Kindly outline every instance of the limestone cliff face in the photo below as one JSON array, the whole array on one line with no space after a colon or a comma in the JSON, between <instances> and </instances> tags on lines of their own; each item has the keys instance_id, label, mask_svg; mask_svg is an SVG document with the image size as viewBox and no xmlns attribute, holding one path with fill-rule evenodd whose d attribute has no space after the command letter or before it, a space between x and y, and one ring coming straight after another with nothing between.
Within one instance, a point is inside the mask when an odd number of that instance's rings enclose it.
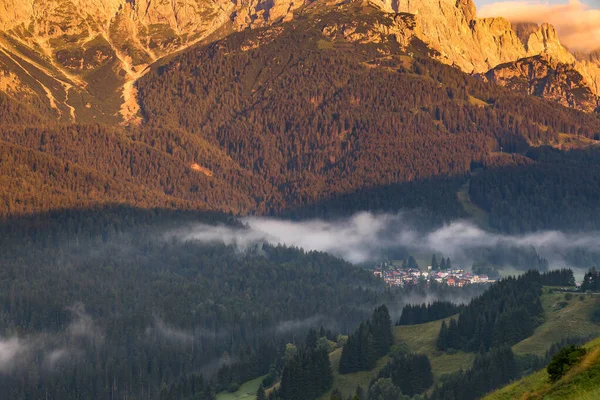
<instances>
[{"instance_id":1,"label":"limestone cliff face","mask_svg":"<svg viewBox=\"0 0 600 400\"><path fill-rule=\"evenodd\" d=\"M543 54L550 58L551 61L566 64L571 64L575 62L575 57L561 44L554 27L548 24L542 24L538 29L529 35L526 44L527 56L533 56Z\"/></svg>"},{"instance_id":2,"label":"limestone cliff face","mask_svg":"<svg viewBox=\"0 0 600 400\"><path fill-rule=\"evenodd\" d=\"M16 91L19 86L34 86L34 92L46 93L47 102L64 117L91 119L103 113L103 119L136 119L135 82L150 64L165 56L190 46L220 31L224 34L233 31L289 19L295 9L304 4L304 0L176 0L0 0L0 72L0 87L11 86Z\"/></svg>"},{"instance_id":3,"label":"limestone cliff face","mask_svg":"<svg viewBox=\"0 0 600 400\"><path fill-rule=\"evenodd\" d=\"M301 6L337 7L335 0L0 0L0 89L15 96L41 97L65 119L115 121L136 121L138 116L135 83L151 64L167 56L208 38L217 38L237 30L288 21ZM553 65L571 65L582 77L588 88L595 94L600 94L600 57L575 57L561 45L553 27L549 25L525 24L512 25L504 18L477 18L474 0L364 0L391 14L393 24L357 29L348 23L331 27L324 34L331 37L342 35L345 39L364 42L380 40L381 36L394 35L399 44L406 44L414 35L434 49L440 61L457 67L468 73L484 73L498 66L529 57L541 55Z\"/></svg>"},{"instance_id":4,"label":"limestone cliff face","mask_svg":"<svg viewBox=\"0 0 600 400\"><path fill-rule=\"evenodd\" d=\"M590 55L577 57L568 51L561 43L553 26L548 24L521 23L512 25L508 20L501 18L477 18L475 6L472 0L443 0L433 1L411 0L373 0L376 5L389 12L406 12L416 15L418 28L415 35L441 54L438 60L458 67L468 73L484 74L490 70L489 78L497 83L553 100L565 105L587 111L592 111L596 108L597 98L600 93L600 56ZM543 82L543 89L538 90L533 88L540 88ZM517 62L524 59L528 61Z\"/></svg>"},{"instance_id":5,"label":"limestone cliff face","mask_svg":"<svg viewBox=\"0 0 600 400\"><path fill-rule=\"evenodd\" d=\"M576 60L567 49L562 46L553 27L547 24L540 26L536 24L519 24L514 26L505 18L477 18L475 5L472 0L443 0L433 1L411 0L374 0L375 3L388 12L404 12L417 15L422 40L441 53L441 61L456 65L466 72L483 73L500 64L531 56L543 54L557 62L572 63Z\"/></svg>"}]
</instances>

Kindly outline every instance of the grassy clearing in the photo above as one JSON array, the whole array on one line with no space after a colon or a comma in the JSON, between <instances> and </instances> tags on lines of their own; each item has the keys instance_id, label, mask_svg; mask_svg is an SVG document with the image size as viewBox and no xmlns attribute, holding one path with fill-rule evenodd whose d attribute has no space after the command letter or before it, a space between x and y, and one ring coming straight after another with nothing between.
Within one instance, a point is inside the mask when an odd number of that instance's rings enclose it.
<instances>
[{"instance_id":1,"label":"grassy clearing","mask_svg":"<svg viewBox=\"0 0 600 400\"><path fill-rule=\"evenodd\" d=\"M333 387L334 389L338 389L345 397L352 396L355 392L357 386L361 386L366 389L369 385L372 379L376 378L382 368L386 365L389 360L389 356L385 356L378 360L374 369L369 371L364 371L343 375L339 374L339 365L342 351L341 347L330 354L330 359L332 366L334 378ZM330 391L320 398L324 400L330 398L331 392Z\"/></svg>"},{"instance_id":2,"label":"grassy clearing","mask_svg":"<svg viewBox=\"0 0 600 400\"><path fill-rule=\"evenodd\" d=\"M590 315L595 307L600 305L600 296L589 294L583 296L584 301L580 300L580 295L573 295L571 300L565 300L565 293L554 292L550 294L547 287L545 291L541 298L545 313L545 320L543 324L537 327L533 335L513 346L513 351L517 354L532 354L543 355L551 344L570 336L586 336L596 334L600 334L600 326L594 323L590 319Z\"/></svg>"},{"instance_id":3,"label":"grassy clearing","mask_svg":"<svg viewBox=\"0 0 600 400\"><path fill-rule=\"evenodd\" d=\"M395 342L404 342L408 347L409 351L427 355L430 360L434 377L436 381L442 376L446 374L455 372L461 369L468 369L472 364L476 354L459 351L452 353L447 353L439 351L436 347L436 343L442 320L422 324L396 327L394 329Z\"/></svg>"},{"instance_id":4,"label":"grassy clearing","mask_svg":"<svg viewBox=\"0 0 600 400\"><path fill-rule=\"evenodd\" d=\"M458 189L457 196L459 202L467 214L470 215L477 225L484 229L491 230L489 222L489 216L487 212L479 207L474 203L470 200L469 192L470 180L469 180Z\"/></svg>"},{"instance_id":5,"label":"grassy clearing","mask_svg":"<svg viewBox=\"0 0 600 400\"><path fill-rule=\"evenodd\" d=\"M516 354L534 354L543 355L551 344L569 336L587 336L595 333L600 334L600 327L589 320L593 308L600 303L600 296L588 294L581 301L579 295L575 295L569 300L565 300L565 293L556 292L550 293L550 288L545 288L541 299L545 312L545 321L535 331L533 336L512 347ZM435 382L439 381L443 375L470 368L475 357L475 353L466 353L461 351L448 353L437 350L436 343L442 320L417 325L393 327L395 345L404 344L410 352L425 354L430 358ZM339 375L339 365L342 349L334 350L330 355L334 378L333 388L338 389L346 397L353 395L358 385L366 389L370 383L389 360L389 355L380 359L373 370L343 375ZM508 386L492 395L491 399L505 400L520 398L519 394L549 387L546 371L540 371ZM260 381L247 382L236 394L220 393L218 400L252 399ZM252 396L239 397L248 392L247 384L256 382L252 389ZM583 388L595 396L586 398L600 398L600 394L587 387ZM320 398L323 400L329 399L331 391ZM551 398L576 398L574 397L547 397ZM596 341L598 345L600 350L600 341ZM600 370L597 377L600 381ZM526 397L530 399L539 397Z\"/></svg>"},{"instance_id":6,"label":"grassy clearing","mask_svg":"<svg viewBox=\"0 0 600 400\"><path fill-rule=\"evenodd\" d=\"M489 103L485 101L470 95L469 96L468 100L469 104L480 107L489 107L490 105Z\"/></svg>"},{"instance_id":7,"label":"grassy clearing","mask_svg":"<svg viewBox=\"0 0 600 400\"><path fill-rule=\"evenodd\" d=\"M580 364L575 366L561 379L557 382L553 384L549 382L547 372L543 370L522 379L492 393L484 398L488 400L538 399L574 399L596 399L600 398L600 339L596 339L586 345L589 351Z\"/></svg>"},{"instance_id":8,"label":"grassy clearing","mask_svg":"<svg viewBox=\"0 0 600 400\"><path fill-rule=\"evenodd\" d=\"M559 136L559 142L557 146L555 146L566 150L573 149L580 149L592 146L596 146L600 145L600 142L584 137L572 134L560 133Z\"/></svg>"},{"instance_id":9,"label":"grassy clearing","mask_svg":"<svg viewBox=\"0 0 600 400\"><path fill-rule=\"evenodd\" d=\"M317 41L317 45L318 49L323 50L330 50L334 48L334 44L330 41L322 39L321 39Z\"/></svg>"},{"instance_id":10,"label":"grassy clearing","mask_svg":"<svg viewBox=\"0 0 600 400\"><path fill-rule=\"evenodd\" d=\"M226 391L217 394L216 397L217 400L256 400L256 393L264 377L263 376L247 382L246 382L240 386L239 390L233 393L230 393Z\"/></svg>"}]
</instances>

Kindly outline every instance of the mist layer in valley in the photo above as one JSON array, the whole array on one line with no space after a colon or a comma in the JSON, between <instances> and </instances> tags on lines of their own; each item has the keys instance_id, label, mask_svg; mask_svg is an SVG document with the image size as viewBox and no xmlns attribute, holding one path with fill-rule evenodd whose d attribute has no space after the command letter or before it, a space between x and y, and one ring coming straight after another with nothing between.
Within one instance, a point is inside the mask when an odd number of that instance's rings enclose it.
<instances>
[{"instance_id":1,"label":"mist layer in valley","mask_svg":"<svg viewBox=\"0 0 600 400\"><path fill-rule=\"evenodd\" d=\"M455 264L465 269L478 262L490 264L509 273L535 268L548 269L569 267L582 270L596 265L600 259L600 232L564 232L557 230L536 232L518 235L510 235L484 230L468 220L457 220L432 229L424 229L415 224L415 218L407 213L385 214L362 212L347 218L332 221L320 220L296 221L257 217L245 218L246 228L236 228L221 226L196 225L174 233L179 238L207 243L218 242L247 249L261 243L278 244L301 248L305 250L326 252L356 264L368 264L393 259L401 259L409 255L425 259L433 254L451 258Z\"/></svg>"}]
</instances>

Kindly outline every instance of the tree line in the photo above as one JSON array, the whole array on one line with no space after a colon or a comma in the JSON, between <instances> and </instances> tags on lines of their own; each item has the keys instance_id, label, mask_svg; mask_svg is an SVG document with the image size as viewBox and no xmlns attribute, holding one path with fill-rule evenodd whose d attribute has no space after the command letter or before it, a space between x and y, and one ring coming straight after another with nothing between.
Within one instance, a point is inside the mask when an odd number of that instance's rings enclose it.
<instances>
[{"instance_id":1,"label":"tree line","mask_svg":"<svg viewBox=\"0 0 600 400\"><path fill-rule=\"evenodd\" d=\"M474 400L480 398L485 394L493 390L506 384L519 376L514 354L509 346L502 346L493 349L476 357L471 368L466 371L462 371L450 376L440 385L436 387L428 398L432 400L460 399L463 400Z\"/></svg>"},{"instance_id":2,"label":"tree line","mask_svg":"<svg viewBox=\"0 0 600 400\"><path fill-rule=\"evenodd\" d=\"M540 299L542 291L542 281L541 274L536 271L530 271L517 278L511 277L501 280L480 296L474 299L466 306L462 310L457 318L452 318L449 323L443 322L441 326L437 344L438 349L442 350L453 349L469 351L486 351L493 347L499 347L503 345L512 345L531 335L535 327L540 323L543 310Z\"/></svg>"},{"instance_id":3,"label":"tree line","mask_svg":"<svg viewBox=\"0 0 600 400\"><path fill-rule=\"evenodd\" d=\"M401 316L396 325L412 325L425 323L442 319L457 314L461 311L462 306L446 301L436 301L426 304L408 304L404 306Z\"/></svg>"}]
</instances>

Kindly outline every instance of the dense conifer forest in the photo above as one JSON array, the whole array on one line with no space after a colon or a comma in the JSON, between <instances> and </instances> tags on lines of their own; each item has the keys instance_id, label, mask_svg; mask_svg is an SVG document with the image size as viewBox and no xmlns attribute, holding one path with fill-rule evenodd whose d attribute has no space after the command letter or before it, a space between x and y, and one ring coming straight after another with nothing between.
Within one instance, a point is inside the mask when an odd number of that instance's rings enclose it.
<instances>
[{"instance_id":1,"label":"dense conifer forest","mask_svg":"<svg viewBox=\"0 0 600 400\"><path fill-rule=\"evenodd\" d=\"M600 187L600 150L596 147L590 149L563 151L548 147L527 150L526 157L535 162L527 166L517 166L494 169L486 169L472 178L469 193L472 200L489 213L492 226L500 231L513 233L549 229L561 229L575 231L584 231L597 230L600 225L598 213L594 212L598 204L597 200Z\"/></svg>"},{"instance_id":2,"label":"dense conifer forest","mask_svg":"<svg viewBox=\"0 0 600 400\"><path fill-rule=\"evenodd\" d=\"M211 377L220 369L217 381L211 384L211 390L223 390L231 383L240 383L267 373L285 344L309 327L330 324L339 332L351 330L365 317L363 306L380 302L386 296L383 285L367 271L325 254L267 245L248 249L244 254L235 246L168 239L164 234L195 223L241 225L227 216L169 211L139 211L124 207L93 212L73 212L34 217L0 226L0 244L4 252L0 265L0 336L16 346L19 356L12 366L2 364L1 385L8 398L104 398L128 396L157 399L162 385L175 383L184 393L192 385L203 387L202 380L186 377L193 372Z\"/></svg>"},{"instance_id":3,"label":"dense conifer forest","mask_svg":"<svg viewBox=\"0 0 600 400\"><path fill-rule=\"evenodd\" d=\"M534 329L541 320L541 316L543 311L540 299L542 288L542 279L540 273L536 271L530 271L517 278L512 277L501 280L482 295L474 299L460 313L458 317L442 324L437 344L439 350L460 349L467 351L486 351L493 347L510 346L531 335Z\"/></svg>"},{"instance_id":4,"label":"dense conifer forest","mask_svg":"<svg viewBox=\"0 0 600 400\"><path fill-rule=\"evenodd\" d=\"M196 226L247 228L233 217L217 213L115 207L94 211L74 210L14 218L0 225L0 245L4 252L0 265L0 337L20 355L12 364L1 364L0 385L13 398L86 398L214 399L215 394L265 374L264 388L279 382L278 391L270 389L266 398L296 399L307 393L314 399L331 389L329 353L337 347L341 352L339 374L372 369L376 360L389 353L393 342L390 309L379 304L402 304L403 298L432 294L442 298L476 293L465 289L417 286L395 291L387 288L372 273L326 254L263 244L247 247L242 254L237 246L181 240L173 232L188 231ZM541 274L532 271L521 277L503 280L465 306L454 309L441 302L426 306L409 306L405 311L419 322L459 312L439 334L439 348L485 352L527 337L538 322L540 285L567 286L573 283L572 271L562 270ZM417 355L394 353L392 363L365 394L397 389L406 396L432 386L424 374L409 371L427 371L427 359ZM475 380L467 371L462 379ZM399 376L414 376L408 380L399 380ZM369 317L367 307L374 311Z\"/></svg>"},{"instance_id":5,"label":"dense conifer forest","mask_svg":"<svg viewBox=\"0 0 600 400\"><path fill-rule=\"evenodd\" d=\"M326 254L264 244L246 246L244 250L234 244L181 240L176 233L191 231L201 223L201 229L231 227L247 229L238 219L220 213L153 209L143 210L120 206L93 210L72 210L12 218L0 224L0 337L5 345L15 346L18 356L12 364L0 363L0 385L11 398L109 398L212 399L216 393L266 374L265 387L288 375L291 387L306 385L295 375L324 361L322 350L331 351L331 346L344 346L337 334L353 332L368 316L369 359L387 354L391 344L391 318L387 307L377 307L382 303L403 304L404 298L434 295L448 299L457 295L472 296L481 292L448 287L429 288L424 285L393 291L369 271ZM293 364L284 356L288 343L296 344L298 351ZM305 331L314 327L319 333L304 342ZM297 389L286 392L286 383L282 396L293 396ZM325 391L329 384L325 382L315 393Z\"/></svg>"}]
</instances>

